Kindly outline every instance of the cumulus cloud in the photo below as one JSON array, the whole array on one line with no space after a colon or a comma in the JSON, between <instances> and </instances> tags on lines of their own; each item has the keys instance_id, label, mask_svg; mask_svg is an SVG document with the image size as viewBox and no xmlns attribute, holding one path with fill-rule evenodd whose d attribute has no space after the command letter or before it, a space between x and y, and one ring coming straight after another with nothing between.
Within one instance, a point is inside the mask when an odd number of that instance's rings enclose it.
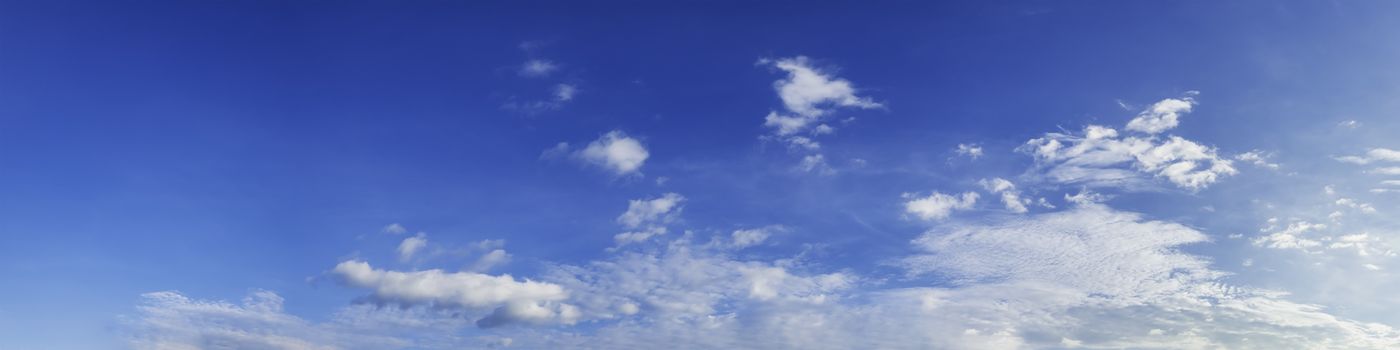
<instances>
[{"instance_id":1,"label":"cumulus cloud","mask_svg":"<svg viewBox=\"0 0 1400 350\"><path fill-rule=\"evenodd\" d=\"M840 107L863 108L877 108L882 106L868 98L857 96L856 90L850 81L835 77L814 67L806 56L771 60L760 60L761 64L770 65L787 73L787 77L774 83L774 87L782 101L786 110L799 116L813 118L827 114L834 108Z\"/></svg>"},{"instance_id":2,"label":"cumulus cloud","mask_svg":"<svg viewBox=\"0 0 1400 350\"><path fill-rule=\"evenodd\" d=\"M617 222L628 228L636 228L645 225L668 223L676 218L682 209L681 203L686 199L678 193L666 193L659 197L651 199L639 199L629 201L627 210L616 218Z\"/></svg>"},{"instance_id":3,"label":"cumulus cloud","mask_svg":"<svg viewBox=\"0 0 1400 350\"><path fill-rule=\"evenodd\" d=\"M974 192L966 192L958 196L949 195L933 191L930 195L923 197L917 197L911 194L904 194L907 200L904 204L906 214L912 214L921 219L930 221L948 218L952 211L970 209L976 202L980 195Z\"/></svg>"},{"instance_id":4,"label":"cumulus cloud","mask_svg":"<svg viewBox=\"0 0 1400 350\"><path fill-rule=\"evenodd\" d=\"M404 239L397 248L398 259L402 262L408 262L419 251L427 246L427 239L426 234L420 232L415 236Z\"/></svg>"},{"instance_id":5,"label":"cumulus cloud","mask_svg":"<svg viewBox=\"0 0 1400 350\"><path fill-rule=\"evenodd\" d=\"M485 272L490 270L495 267L508 263L512 256L503 249L494 249L480 256L468 269L475 272Z\"/></svg>"},{"instance_id":6,"label":"cumulus cloud","mask_svg":"<svg viewBox=\"0 0 1400 350\"><path fill-rule=\"evenodd\" d=\"M1013 217L993 223L960 223L936 227L912 241L917 253L895 260L909 275L896 288L843 271L826 271L802 258L759 258L736 254L743 242L762 235L736 232L725 235L733 244L695 244L691 233L649 249L627 250L586 264L549 264L536 282L470 273L384 271L354 260L339 264L334 273L350 285L373 290L372 302L437 306L428 308L368 308L356 304L334 317L334 324L314 324L280 313L280 298L257 297L241 306L170 298L169 306L213 304L208 310L164 306L153 308L140 324L152 327L172 327L198 335L170 331L136 338L143 341L181 339L193 349L231 343L234 348L341 349L339 341L369 348L467 348L508 345L523 348L847 349L1008 348L1057 348L1071 345L1094 348L1388 348L1400 346L1400 333L1388 326L1351 321L1328 314L1321 307L1284 300L1284 294L1225 285L1208 260L1179 251L1180 246L1205 242L1207 235L1183 225L1149 219L1096 204L1083 204L1067 211ZM409 342L393 338L364 338L391 328L417 339L456 333L467 323L439 310L484 309L474 324L485 329L512 323L555 325L587 321L588 327L505 327L491 330L490 335L449 337L435 343ZM245 343L209 342L219 332L258 339ZM1365 241L1364 236L1339 239L1339 243Z\"/></svg>"},{"instance_id":7,"label":"cumulus cloud","mask_svg":"<svg viewBox=\"0 0 1400 350\"><path fill-rule=\"evenodd\" d=\"M614 130L605 134L576 153L577 157L589 163L606 169L618 175L639 174L642 166L651 155L639 140L630 137L621 131Z\"/></svg>"},{"instance_id":8,"label":"cumulus cloud","mask_svg":"<svg viewBox=\"0 0 1400 350\"><path fill-rule=\"evenodd\" d=\"M1378 162L1400 162L1400 151L1383 148L1375 148L1368 150L1364 155L1354 155L1338 157L1336 159L1340 161L1354 164L1365 165Z\"/></svg>"},{"instance_id":9,"label":"cumulus cloud","mask_svg":"<svg viewBox=\"0 0 1400 350\"><path fill-rule=\"evenodd\" d=\"M405 272L376 269L364 261L346 261L338 264L331 273L349 286L372 290L369 301L378 304L394 304L403 306L426 305L438 307L476 309L494 307L495 311L489 316L478 321L479 326L492 327L515 321L540 324L551 323L571 324L578 318L577 311L573 306L560 302L569 296L560 285L529 280L519 281L509 275L494 276L471 272L446 272L437 269Z\"/></svg>"},{"instance_id":10,"label":"cumulus cloud","mask_svg":"<svg viewBox=\"0 0 1400 350\"><path fill-rule=\"evenodd\" d=\"M811 137L834 133L836 128L822 122L837 109L844 108L871 109L883 106L867 97L857 96L857 90L852 83L813 66L808 58L799 56L793 58L771 59L760 60L758 64L775 68L787 74L785 78L775 81L773 86L784 106L784 111L770 111L764 119L764 126L772 128L773 135L764 139L776 139L788 145L794 151L811 152L802 159L799 170L828 174L832 172L823 155L816 153L821 145Z\"/></svg>"},{"instance_id":11,"label":"cumulus cloud","mask_svg":"<svg viewBox=\"0 0 1400 350\"><path fill-rule=\"evenodd\" d=\"M1126 129L1151 134L1156 134L1178 127L1180 115L1190 112L1192 108L1196 103L1192 97L1196 94L1192 93L1186 97L1179 99L1168 98L1153 104L1141 112L1126 125Z\"/></svg>"},{"instance_id":12,"label":"cumulus cloud","mask_svg":"<svg viewBox=\"0 0 1400 350\"><path fill-rule=\"evenodd\" d=\"M1147 186L1137 174L1144 173L1165 179L1178 187L1191 190L1203 189L1223 178L1237 173L1230 160L1218 156L1215 149L1177 136L1162 138L1155 136L1139 137L1135 136L1121 137L1113 128L1091 125L1085 128L1082 134L1049 133L1042 137L1030 140L1017 150L1032 155L1038 166L1031 172L1051 182L1097 186L1114 186L1135 189Z\"/></svg>"},{"instance_id":13,"label":"cumulus cloud","mask_svg":"<svg viewBox=\"0 0 1400 350\"><path fill-rule=\"evenodd\" d=\"M1006 209L1014 213L1024 213L1028 211L1026 204L1031 202L1027 199L1022 199L1014 184L1008 180L1000 178L992 178L990 179L983 179L978 182L984 189L994 194L999 194Z\"/></svg>"}]
</instances>

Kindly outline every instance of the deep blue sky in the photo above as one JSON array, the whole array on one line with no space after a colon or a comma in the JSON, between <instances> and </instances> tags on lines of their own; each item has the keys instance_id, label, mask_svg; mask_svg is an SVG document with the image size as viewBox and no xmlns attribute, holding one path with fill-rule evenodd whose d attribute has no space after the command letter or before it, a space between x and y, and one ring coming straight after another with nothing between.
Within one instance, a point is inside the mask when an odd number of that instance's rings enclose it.
<instances>
[{"instance_id":1,"label":"deep blue sky","mask_svg":"<svg viewBox=\"0 0 1400 350\"><path fill-rule=\"evenodd\" d=\"M1200 90L1197 107L1173 133L1218 149L1224 158L1256 149L1271 153L1290 175L1276 175L1237 161L1238 174L1202 190L1122 191L1111 206L1198 228L1215 242L1183 248L1206 257L1247 285L1279 289L1323 283L1238 271L1245 250L1272 251L1225 235L1255 232L1271 214L1258 213L1259 200L1292 203L1326 185L1356 180L1353 191L1384 213L1394 213L1395 193L1371 193L1356 166L1329 159L1397 145L1400 128L1400 3L1376 2L932 2L638 2L256 1L0 1L0 279L0 348L122 348L141 293L176 290L194 299L237 301L252 289L270 290L286 298L286 313L317 323L367 293L325 277L341 261L360 259L395 270L459 269L471 260L396 263L393 249L403 237L379 232L391 222L428 233L432 243L457 247L486 239L504 239L513 261L494 272L536 278L546 266L607 259L628 201L674 192L685 195L685 210L668 237L689 229L703 235L777 224L787 229L748 258L769 260L816 252L811 271L848 271L891 286L944 285L940 280L908 280L885 260L909 252L908 244L931 224L906 216L904 193L976 191L978 178L1001 177L1025 183L1033 158L1012 149L1047 132L1077 132L1087 123L1118 127L1151 103ZM818 140L835 173L822 175L792 170L803 157L770 137L763 116L784 106L773 85L784 73L758 61L805 56L821 71L848 81L883 108L839 108L836 119L857 118ZM561 141L578 149L614 129L643 142L650 155L638 174L617 175L570 157L541 156ZM1335 305L1341 315L1400 327L1400 303L1376 301L1372 311ZM504 107L513 102L548 101L556 83L577 87L577 96L550 110L530 112ZM534 58L559 65L545 78L521 77L519 67ZM1056 202L1081 185L1020 187ZM1307 266L1307 253L1260 259L1284 266ZM974 161L956 155L957 144L979 144L987 155ZM1343 294L1299 290L1303 302L1325 304ZM1369 227L1373 235L1400 235L1392 221ZM996 196L983 192L981 206L997 210ZM1337 124L1357 119L1361 128L1339 131Z\"/></svg>"}]
</instances>

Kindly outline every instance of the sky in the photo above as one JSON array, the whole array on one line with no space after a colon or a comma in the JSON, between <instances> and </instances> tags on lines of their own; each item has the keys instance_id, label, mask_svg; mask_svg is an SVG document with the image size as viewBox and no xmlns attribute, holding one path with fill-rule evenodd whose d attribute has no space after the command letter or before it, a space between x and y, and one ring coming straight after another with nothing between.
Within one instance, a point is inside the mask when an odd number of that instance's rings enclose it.
<instances>
[{"instance_id":1,"label":"sky","mask_svg":"<svg viewBox=\"0 0 1400 350\"><path fill-rule=\"evenodd\" d=\"M1400 347L1400 105L1400 3L1231 1L775 2L133 1L3 1L0 8L0 349L1064 349L1083 348L1376 349Z\"/></svg>"}]
</instances>

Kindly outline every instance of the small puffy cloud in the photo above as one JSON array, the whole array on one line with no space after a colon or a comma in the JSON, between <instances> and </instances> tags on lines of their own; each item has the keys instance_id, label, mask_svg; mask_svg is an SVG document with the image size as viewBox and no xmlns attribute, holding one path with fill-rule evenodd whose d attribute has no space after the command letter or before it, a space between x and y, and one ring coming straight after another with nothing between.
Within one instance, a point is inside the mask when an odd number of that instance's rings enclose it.
<instances>
[{"instance_id":1,"label":"small puffy cloud","mask_svg":"<svg viewBox=\"0 0 1400 350\"><path fill-rule=\"evenodd\" d=\"M522 64L518 71L518 74L523 77L543 77L547 76L555 71L559 68L558 65L551 61L542 59L531 59Z\"/></svg>"},{"instance_id":2,"label":"small puffy cloud","mask_svg":"<svg viewBox=\"0 0 1400 350\"><path fill-rule=\"evenodd\" d=\"M832 107L877 108L882 106L868 98L857 96L852 83L844 79L835 77L812 66L807 57L799 56L797 57L772 60L760 60L761 64L770 65L787 73L788 77L774 82L774 87L787 110L800 116L814 118L828 113Z\"/></svg>"},{"instance_id":3,"label":"small puffy cloud","mask_svg":"<svg viewBox=\"0 0 1400 350\"><path fill-rule=\"evenodd\" d=\"M1361 125L1361 123L1355 120L1346 120L1341 122L1340 122L1336 125L1339 127L1351 129L1355 129Z\"/></svg>"},{"instance_id":4,"label":"small puffy cloud","mask_svg":"<svg viewBox=\"0 0 1400 350\"><path fill-rule=\"evenodd\" d=\"M645 225L664 224L668 223L676 218L682 209L681 204L686 199L678 193L667 193L659 197L651 199L639 199L629 201L627 210L615 220L627 228L637 228Z\"/></svg>"},{"instance_id":5,"label":"small puffy cloud","mask_svg":"<svg viewBox=\"0 0 1400 350\"><path fill-rule=\"evenodd\" d=\"M560 102L566 102L572 100L577 92L577 87L573 85L569 84L556 84L554 91L554 97L555 101Z\"/></svg>"},{"instance_id":6,"label":"small puffy cloud","mask_svg":"<svg viewBox=\"0 0 1400 350\"><path fill-rule=\"evenodd\" d=\"M398 258L402 262L408 262L419 251L427 246L428 241L425 233L420 232L415 236L404 239L399 245L397 249Z\"/></svg>"},{"instance_id":7,"label":"small puffy cloud","mask_svg":"<svg viewBox=\"0 0 1400 350\"><path fill-rule=\"evenodd\" d=\"M956 153L959 155L966 156L974 160L980 158L984 153L983 149L981 146L973 144L959 144L957 146Z\"/></svg>"},{"instance_id":8,"label":"small puffy cloud","mask_svg":"<svg viewBox=\"0 0 1400 350\"><path fill-rule=\"evenodd\" d=\"M1242 153L1235 156L1234 159L1240 161L1249 163L1261 167L1273 170L1278 170L1281 166L1278 164L1269 162L1269 158L1272 158L1272 154L1257 150L1253 150L1248 152Z\"/></svg>"},{"instance_id":9,"label":"small puffy cloud","mask_svg":"<svg viewBox=\"0 0 1400 350\"><path fill-rule=\"evenodd\" d=\"M619 246L647 241L654 237L666 234L668 230L665 226L678 218L683 208L681 204L685 201L684 197L676 193L667 193L659 197L651 199L638 199L629 201L628 209L616 218L617 222L625 227L634 230L614 235L614 241Z\"/></svg>"},{"instance_id":10,"label":"small puffy cloud","mask_svg":"<svg viewBox=\"0 0 1400 350\"><path fill-rule=\"evenodd\" d=\"M742 229L731 232L732 246L738 248L744 248L754 246L760 244L769 238L774 227L769 227L767 228Z\"/></svg>"},{"instance_id":11,"label":"small puffy cloud","mask_svg":"<svg viewBox=\"0 0 1400 350\"><path fill-rule=\"evenodd\" d=\"M921 219L931 221L944 219L948 217L952 211L970 209L976 202L979 196L976 192L966 192L958 196L949 195L937 192L934 192L928 196L922 197L916 197L907 193L905 196L909 200L905 202L905 210L907 214L912 214Z\"/></svg>"},{"instance_id":12,"label":"small puffy cloud","mask_svg":"<svg viewBox=\"0 0 1400 350\"><path fill-rule=\"evenodd\" d=\"M1136 131L1149 134L1157 134L1175 128L1179 123L1180 114L1189 113L1196 101L1190 96L1179 99L1165 99L1150 106L1145 110L1141 112L1126 125L1127 130Z\"/></svg>"},{"instance_id":13,"label":"small puffy cloud","mask_svg":"<svg viewBox=\"0 0 1400 350\"><path fill-rule=\"evenodd\" d=\"M437 307L473 309L497 307L492 314L478 321L478 325L485 327L497 326L512 321L520 321L539 324L548 323L573 323L577 318L577 311L571 306L560 302L568 297L568 293L559 285L528 280L518 281L509 275L495 276L471 272L446 272L437 269L405 272L376 269L365 261L346 261L338 264L331 272L348 286L372 290L369 300L379 304L395 304L404 306L425 305Z\"/></svg>"},{"instance_id":14,"label":"small puffy cloud","mask_svg":"<svg viewBox=\"0 0 1400 350\"><path fill-rule=\"evenodd\" d=\"M1384 148L1374 148L1369 150L1364 155L1356 155L1337 157L1336 159L1343 162L1364 165L1377 162L1400 162L1400 151Z\"/></svg>"},{"instance_id":15,"label":"small puffy cloud","mask_svg":"<svg viewBox=\"0 0 1400 350\"><path fill-rule=\"evenodd\" d=\"M1028 211L1027 205L1030 201L1022 198L1012 182L1001 178L993 178L991 179L983 179L978 182L985 189L994 194L999 194L1006 209L1014 213L1024 213Z\"/></svg>"},{"instance_id":16,"label":"small puffy cloud","mask_svg":"<svg viewBox=\"0 0 1400 350\"><path fill-rule=\"evenodd\" d=\"M407 229L399 223L393 223L388 225L381 229L381 232L395 235L407 233Z\"/></svg>"},{"instance_id":17,"label":"small puffy cloud","mask_svg":"<svg viewBox=\"0 0 1400 350\"><path fill-rule=\"evenodd\" d=\"M509 262L512 256L502 249L494 249L480 256L476 261L472 263L468 269L475 272L485 272L490 270L495 267L503 265Z\"/></svg>"},{"instance_id":18,"label":"small puffy cloud","mask_svg":"<svg viewBox=\"0 0 1400 350\"><path fill-rule=\"evenodd\" d=\"M614 130L604 135L576 153L579 158L587 162L607 169L618 175L638 174L641 167L650 155L648 151L639 140L630 137L621 131Z\"/></svg>"}]
</instances>

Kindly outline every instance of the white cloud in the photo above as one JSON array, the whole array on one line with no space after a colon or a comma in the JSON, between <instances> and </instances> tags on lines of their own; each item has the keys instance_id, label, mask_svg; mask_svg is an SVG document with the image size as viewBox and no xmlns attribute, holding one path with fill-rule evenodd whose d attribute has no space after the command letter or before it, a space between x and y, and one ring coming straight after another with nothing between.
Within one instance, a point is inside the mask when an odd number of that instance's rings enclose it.
<instances>
[{"instance_id":1,"label":"white cloud","mask_svg":"<svg viewBox=\"0 0 1400 350\"><path fill-rule=\"evenodd\" d=\"M774 88L783 103L785 111L771 111L764 117L764 125L773 129L773 136L763 136L764 140L775 139L787 144L791 150L808 152L799 165L798 170L828 175L834 172L822 154L816 153L821 147L812 137L833 133L836 129L822 121L838 108L855 108L866 109L883 107L871 99L857 95L857 91L851 82L813 67L806 57L799 56L794 58L759 60L760 65L770 66L787 73L786 77L774 82Z\"/></svg>"},{"instance_id":2,"label":"white cloud","mask_svg":"<svg viewBox=\"0 0 1400 350\"><path fill-rule=\"evenodd\" d=\"M397 249L398 259L402 262L406 262L412 259L413 255L427 245L427 241L426 234L420 232L415 236L404 239L399 245Z\"/></svg>"},{"instance_id":3,"label":"white cloud","mask_svg":"<svg viewBox=\"0 0 1400 350\"><path fill-rule=\"evenodd\" d=\"M760 244L766 240L772 235L770 231L780 228L772 227L766 227L764 228L743 229L734 231L731 235L732 241L732 246L739 248L744 248L754 246Z\"/></svg>"},{"instance_id":4,"label":"white cloud","mask_svg":"<svg viewBox=\"0 0 1400 350\"><path fill-rule=\"evenodd\" d=\"M1095 186L1116 186L1135 189L1147 186L1138 177L1138 173L1147 173L1167 180L1173 184L1184 189L1197 190L1207 187L1223 177L1237 173L1230 160L1219 157L1214 149L1177 136L1161 139L1156 136L1118 138L1118 133L1111 128L1092 125L1085 128L1083 135L1048 133L1043 137L1030 140L1017 150L1035 156L1038 168L1032 171L1047 180L1059 183L1077 183Z\"/></svg>"},{"instance_id":5,"label":"white cloud","mask_svg":"<svg viewBox=\"0 0 1400 350\"><path fill-rule=\"evenodd\" d=\"M319 344L328 339L307 339L308 333L318 333L304 320L282 313L283 299L274 293L265 291L255 291L239 305L220 302L208 302L192 300L174 291L143 293L141 305L137 308L141 314L137 325L139 334L132 341L131 345L138 349L197 349L209 346L220 348L297 349L337 349L337 347Z\"/></svg>"},{"instance_id":6,"label":"white cloud","mask_svg":"<svg viewBox=\"0 0 1400 350\"><path fill-rule=\"evenodd\" d=\"M630 200L626 211L616 218L617 222L629 228L637 228L645 225L664 224L671 222L677 217L682 209L681 204L686 198L676 193L667 193L659 197L651 199L644 199Z\"/></svg>"},{"instance_id":7,"label":"white cloud","mask_svg":"<svg viewBox=\"0 0 1400 350\"><path fill-rule=\"evenodd\" d=\"M587 162L607 169L618 175L638 174L641 167L650 155L647 149L636 139L629 137L621 131L614 130L604 135L576 153L579 158Z\"/></svg>"},{"instance_id":8,"label":"white cloud","mask_svg":"<svg viewBox=\"0 0 1400 350\"><path fill-rule=\"evenodd\" d=\"M528 280L518 281L509 275L494 276L471 272L459 272L451 273L436 269L404 272L375 269L364 261L345 261L335 267L331 272L347 285L372 290L370 300L378 304L395 304L404 306L425 305L436 307L475 309L497 307L493 313L477 322L481 327L491 327L517 321L540 324L549 323L571 324L578 318L577 310L573 306L560 302L568 297L568 293L559 285Z\"/></svg>"},{"instance_id":9,"label":"white cloud","mask_svg":"<svg viewBox=\"0 0 1400 350\"><path fill-rule=\"evenodd\" d=\"M1308 250L1322 245L1321 241L1304 237L1310 232L1318 231L1327 227L1325 224L1315 224L1305 221L1292 221L1284 230L1273 231L1273 222L1267 227L1261 230L1269 234L1259 237L1253 240L1253 244L1257 246L1279 249L1293 249Z\"/></svg>"},{"instance_id":10,"label":"white cloud","mask_svg":"<svg viewBox=\"0 0 1400 350\"><path fill-rule=\"evenodd\" d=\"M1027 204L1030 200L1023 200L1012 182L1001 178L993 178L991 179L983 179L978 182L985 189L994 194L999 194L1006 209L1014 213L1024 213L1028 211Z\"/></svg>"},{"instance_id":11,"label":"white cloud","mask_svg":"<svg viewBox=\"0 0 1400 350\"><path fill-rule=\"evenodd\" d=\"M956 153L960 155L966 156L974 160L975 160L983 156L984 152L982 147L978 145L972 144L958 144L957 146Z\"/></svg>"},{"instance_id":12,"label":"white cloud","mask_svg":"<svg viewBox=\"0 0 1400 350\"><path fill-rule=\"evenodd\" d=\"M388 225L381 229L381 232L389 234L393 234L395 235L407 233L407 229L399 223L393 223Z\"/></svg>"},{"instance_id":13,"label":"white cloud","mask_svg":"<svg viewBox=\"0 0 1400 350\"><path fill-rule=\"evenodd\" d=\"M1360 122L1359 122L1355 120L1346 120L1338 123L1338 127L1342 127L1352 129L1354 129L1360 126Z\"/></svg>"},{"instance_id":14,"label":"white cloud","mask_svg":"<svg viewBox=\"0 0 1400 350\"><path fill-rule=\"evenodd\" d=\"M974 192L966 192L957 197L937 192L934 192L928 196L919 198L907 193L905 196L909 200L905 202L905 212L924 220L940 220L946 218L955 210L963 210L970 209L978 199L979 195Z\"/></svg>"},{"instance_id":15,"label":"white cloud","mask_svg":"<svg viewBox=\"0 0 1400 350\"><path fill-rule=\"evenodd\" d=\"M668 232L667 228L658 226L654 226L634 231L625 232L614 235L615 244L619 246L647 241L654 237L663 235Z\"/></svg>"},{"instance_id":16,"label":"white cloud","mask_svg":"<svg viewBox=\"0 0 1400 350\"><path fill-rule=\"evenodd\" d=\"M564 102L571 101L577 93L577 89L574 85L566 84L556 84L554 91L554 97L555 101L560 102Z\"/></svg>"},{"instance_id":17,"label":"white cloud","mask_svg":"<svg viewBox=\"0 0 1400 350\"><path fill-rule=\"evenodd\" d=\"M502 249L494 249L480 256L469 268L470 271L479 272L485 272L490 270L495 267L503 265L509 262L512 256Z\"/></svg>"},{"instance_id":18,"label":"white cloud","mask_svg":"<svg viewBox=\"0 0 1400 350\"><path fill-rule=\"evenodd\" d=\"M1195 100L1189 95L1181 99L1165 99L1150 106L1127 124L1125 129L1150 134L1157 134L1175 128L1179 123L1178 118L1182 114L1191 112L1192 106L1196 104Z\"/></svg>"},{"instance_id":19,"label":"white cloud","mask_svg":"<svg viewBox=\"0 0 1400 350\"><path fill-rule=\"evenodd\" d=\"M1400 162L1400 151L1383 148L1374 148L1369 150L1363 155L1358 155L1337 157L1336 159L1343 162L1364 165L1376 162Z\"/></svg>"},{"instance_id":20,"label":"white cloud","mask_svg":"<svg viewBox=\"0 0 1400 350\"><path fill-rule=\"evenodd\" d=\"M508 345L523 348L843 349L860 348L903 349L953 348L964 349L1057 348L1071 345L1092 348L1391 348L1400 346L1400 334L1388 326L1355 322L1330 315L1318 306L1285 301L1282 294L1225 285L1206 259L1178 251L1182 245L1206 242L1206 235L1180 224L1152 220L1088 203L1064 212L1019 216L993 223L941 225L913 241L919 253L898 260L911 276L898 284L915 287L884 288L882 279L867 280L848 272L825 272L799 258L770 259L736 255L737 244L692 244L690 234L648 249L619 251L610 257L579 265L548 265L538 282L471 273L448 273L437 270L409 272L376 270L362 262L342 262L333 272L351 285L373 290L372 302L437 307L379 308L354 305L337 314L329 324L311 324L280 312L280 302L248 301L246 307L217 303L206 312L197 308L157 307L139 322L150 329L134 339L203 348L224 344L234 348L476 348ZM492 327L508 322L550 325L582 321L587 327L504 327L475 335L461 331L476 317L478 327ZM171 298L174 305L212 304ZM257 340L232 343L229 335ZM1351 237L1340 241L1364 241L1369 238ZM925 282L943 287L918 287ZM387 333L405 338L377 337Z\"/></svg>"},{"instance_id":21,"label":"white cloud","mask_svg":"<svg viewBox=\"0 0 1400 350\"><path fill-rule=\"evenodd\" d=\"M1382 168L1377 168L1370 171L1370 173L1382 175L1400 175L1400 167L1384 167Z\"/></svg>"},{"instance_id":22,"label":"white cloud","mask_svg":"<svg viewBox=\"0 0 1400 350\"><path fill-rule=\"evenodd\" d=\"M775 82L774 86L788 111L803 117L813 118L829 113L831 107L877 108L882 106L868 98L858 96L851 82L835 77L812 66L807 57L799 56L798 57L773 60L763 60L759 63L770 65L786 72L788 76L784 79Z\"/></svg>"},{"instance_id":23,"label":"white cloud","mask_svg":"<svg viewBox=\"0 0 1400 350\"><path fill-rule=\"evenodd\" d=\"M1235 155L1234 159L1252 164L1257 166L1274 170L1278 170L1280 168L1280 164L1268 162L1269 158L1272 158L1272 154L1256 150L1255 150Z\"/></svg>"},{"instance_id":24,"label":"white cloud","mask_svg":"<svg viewBox=\"0 0 1400 350\"><path fill-rule=\"evenodd\" d=\"M522 64L518 72L519 75L523 77L543 77L547 76L555 71L560 67L552 61L540 59L532 59L534 60L529 60Z\"/></svg>"},{"instance_id":25,"label":"white cloud","mask_svg":"<svg viewBox=\"0 0 1400 350\"><path fill-rule=\"evenodd\" d=\"M1038 215L1031 219L1013 220L993 225L963 226L929 232L915 241L915 245L927 253L906 259L903 265L913 274L937 273L964 284L998 280L1002 283L1046 283L1065 286L1079 292L1113 299L1138 300L1172 295L1190 285L1221 276L1207 269L1207 261L1173 251L1173 247L1206 241L1206 236L1183 225L1153 221L1142 222L1137 214L1117 212L1100 205L1082 205L1068 211Z\"/></svg>"},{"instance_id":26,"label":"white cloud","mask_svg":"<svg viewBox=\"0 0 1400 350\"><path fill-rule=\"evenodd\" d=\"M821 174L831 174L835 172L826 161L824 155L818 154L811 155L808 155L803 157L802 161L798 164L797 169L804 172L815 172Z\"/></svg>"}]
</instances>

